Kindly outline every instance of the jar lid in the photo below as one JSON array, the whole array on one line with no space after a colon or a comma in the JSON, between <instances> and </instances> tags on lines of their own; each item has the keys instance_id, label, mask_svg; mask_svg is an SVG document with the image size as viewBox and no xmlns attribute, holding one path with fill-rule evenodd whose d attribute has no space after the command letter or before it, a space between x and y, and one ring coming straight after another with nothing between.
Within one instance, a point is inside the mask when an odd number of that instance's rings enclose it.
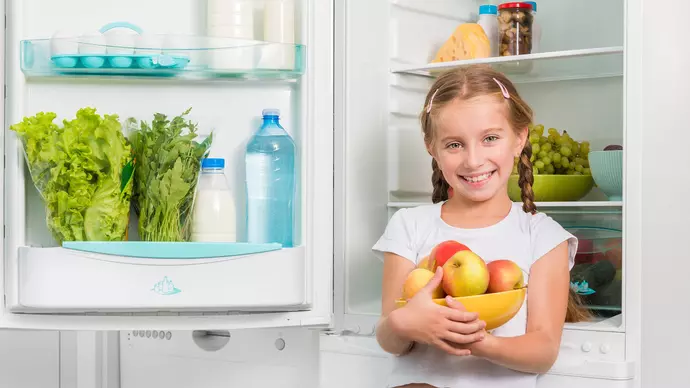
<instances>
[{"instance_id":1,"label":"jar lid","mask_svg":"<svg viewBox=\"0 0 690 388\"><path fill-rule=\"evenodd\" d=\"M498 8L499 10L507 8L523 8L532 10L531 9L533 8L532 5L527 2L507 2L509 3L504 3L499 5Z\"/></svg>"},{"instance_id":2,"label":"jar lid","mask_svg":"<svg viewBox=\"0 0 690 388\"><path fill-rule=\"evenodd\" d=\"M497 5L486 4L485 5L481 5L479 9L479 13L480 15L484 14L488 14L493 15L497 14Z\"/></svg>"},{"instance_id":3,"label":"jar lid","mask_svg":"<svg viewBox=\"0 0 690 388\"><path fill-rule=\"evenodd\" d=\"M536 13L537 9L537 3L534 1L527 1L526 3L530 4L531 6L532 4L532 8Z\"/></svg>"},{"instance_id":4,"label":"jar lid","mask_svg":"<svg viewBox=\"0 0 690 388\"><path fill-rule=\"evenodd\" d=\"M225 163L224 158L205 158L203 159L202 160L202 168L223 168L225 167Z\"/></svg>"}]
</instances>

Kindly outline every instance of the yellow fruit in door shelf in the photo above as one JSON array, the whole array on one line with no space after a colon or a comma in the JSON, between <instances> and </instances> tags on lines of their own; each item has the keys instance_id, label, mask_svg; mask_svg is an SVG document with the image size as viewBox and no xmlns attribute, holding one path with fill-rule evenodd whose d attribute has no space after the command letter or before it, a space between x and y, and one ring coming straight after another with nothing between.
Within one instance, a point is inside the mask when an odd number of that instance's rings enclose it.
<instances>
[{"instance_id":1,"label":"yellow fruit in door shelf","mask_svg":"<svg viewBox=\"0 0 690 388\"><path fill-rule=\"evenodd\" d=\"M488 58L490 55L490 43L488 38L482 27L478 24L474 23L465 23L458 26L451 36L450 36L438 51L432 63L481 58Z\"/></svg>"}]
</instances>

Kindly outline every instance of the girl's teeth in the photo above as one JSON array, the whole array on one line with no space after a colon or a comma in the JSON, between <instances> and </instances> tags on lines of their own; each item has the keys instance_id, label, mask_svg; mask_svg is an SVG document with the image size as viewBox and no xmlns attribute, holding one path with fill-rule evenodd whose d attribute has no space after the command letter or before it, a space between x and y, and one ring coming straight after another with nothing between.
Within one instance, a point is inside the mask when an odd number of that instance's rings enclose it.
<instances>
[{"instance_id":1,"label":"girl's teeth","mask_svg":"<svg viewBox=\"0 0 690 388\"><path fill-rule=\"evenodd\" d=\"M479 176L473 177L462 177L466 180L474 183L482 181L489 178L488 177L492 174L491 173L487 173Z\"/></svg>"}]
</instances>

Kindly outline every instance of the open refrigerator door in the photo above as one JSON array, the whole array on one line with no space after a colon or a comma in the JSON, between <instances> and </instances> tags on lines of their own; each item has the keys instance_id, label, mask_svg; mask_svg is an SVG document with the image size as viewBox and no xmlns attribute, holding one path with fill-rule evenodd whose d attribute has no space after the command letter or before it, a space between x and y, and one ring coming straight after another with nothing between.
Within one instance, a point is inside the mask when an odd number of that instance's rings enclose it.
<instances>
[{"instance_id":1,"label":"open refrigerator door","mask_svg":"<svg viewBox=\"0 0 690 388\"><path fill-rule=\"evenodd\" d=\"M214 1L147 2L127 1L115 3L74 0L59 2L9 0L4 3L7 15L5 70L6 74L4 214L5 231L3 276L4 304L0 317L0 327L55 330L216 329L302 326L328 327L332 313L332 221L321 216L332 212L332 150L331 9L327 3L312 1L246 1L238 10ZM284 219L274 218L277 198L271 159L254 157L254 144L267 120L277 123L294 146L291 165L281 167L295 183L283 199ZM222 158L224 178L233 196L225 198L232 209L225 220L203 218L205 207L218 205L199 194L205 172ZM219 22L214 16L239 12L251 28ZM278 228L293 235L285 240L269 233ZM207 232L229 227L233 233L214 235ZM250 234L247 225L258 225Z\"/></svg>"}]
</instances>

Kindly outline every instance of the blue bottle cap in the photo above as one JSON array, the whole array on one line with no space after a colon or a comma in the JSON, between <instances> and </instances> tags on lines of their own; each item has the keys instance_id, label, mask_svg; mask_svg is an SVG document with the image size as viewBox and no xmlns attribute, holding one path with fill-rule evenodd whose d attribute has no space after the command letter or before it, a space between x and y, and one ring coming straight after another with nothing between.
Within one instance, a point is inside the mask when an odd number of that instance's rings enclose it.
<instances>
[{"instance_id":1,"label":"blue bottle cap","mask_svg":"<svg viewBox=\"0 0 690 388\"><path fill-rule=\"evenodd\" d=\"M481 5L479 9L479 13L480 15L484 14L497 15L498 12L497 5L486 4L485 5Z\"/></svg>"},{"instance_id":2,"label":"blue bottle cap","mask_svg":"<svg viewBox=\"0 0 690 388\"><path fill-rule=\"evenodd\" d=\"M202 168L223 168L225 167L225 163L224 158L205 158L203 159L202 160Z\"/></svg>"},{"instance_id":3,"label":"blue bottle cap","mask_svg":"<svg viewBox=\"0 0 690 388\"><path fill-rule=\"evenodd\" d=\"M526 1L525 3L531 4L532 5L532 9L535 13L537 10L537 3L534 1Z\"/></svg>"},{"instance_id":4,"label":"blue bottle cap","mask_svg":"<svg viewBox=\"0 0 690 388\"><path fill-rule=\"evenodd\" d=\"M267 116L280 116L280 111L279 109L269 108L268 109L264 109L262 112L262 116L266 117Z\"/></svg>"}]
</instances>

